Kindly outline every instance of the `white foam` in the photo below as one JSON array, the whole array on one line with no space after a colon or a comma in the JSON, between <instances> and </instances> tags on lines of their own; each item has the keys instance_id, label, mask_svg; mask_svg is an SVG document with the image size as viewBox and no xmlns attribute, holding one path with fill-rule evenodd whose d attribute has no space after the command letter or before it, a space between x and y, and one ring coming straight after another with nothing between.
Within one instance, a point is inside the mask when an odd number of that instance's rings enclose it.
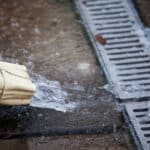
<instances>
[{"instance_id":1,"label":"white foam","mask_svg":"<svg viewBox=\"0 0 150 150\"><path fill-rule=\"evenodd\" d=\"M35 107L46 108L54 109L58 111L66 112L69 111L73 111L74 109L77 105L77 103L71 102L67 102L68 96L67 92L62 89L59 81L53 81L49 80L42 76L38 75L34 76L34 77L33 81L35 82L37 89L37 90L31 102L31 106Z\"/></svg>"}]
</instances>

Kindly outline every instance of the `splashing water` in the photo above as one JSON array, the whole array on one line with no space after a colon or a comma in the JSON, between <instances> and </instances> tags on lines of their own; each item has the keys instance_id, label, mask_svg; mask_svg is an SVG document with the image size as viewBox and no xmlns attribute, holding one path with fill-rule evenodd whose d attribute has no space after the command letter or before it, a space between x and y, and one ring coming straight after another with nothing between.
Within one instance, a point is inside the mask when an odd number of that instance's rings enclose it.
<instances>
[{"instance_id":1,"label":"splashing water","mask_svg":"<svg viewBox=\"0 0 150 150\"><path fill-rule=\"evenodd\" d=\"M26 68L30 68L28 71L32 77L32 81L35 83L36 87L36 92L31 101L31 102L30 106L34 107L43 108L56 109L54 110L65 112L69 111L73 111L77 106L78 104L74 102L67 102L68 98L68 96L67 92L62 89L59 81L54 81L46 79L45 77L38 74L34 73L33 72L34 65L32 61L32 56L30 55L28 56L27 54L28 57L25 56L25 57L27 60L25 64L28 67ZM18 63L18 59L14 58L11 58L3 57L1 53L0 56L1 61L5 61L13 63ZM21 50L24 56L25 54L29 52L28 51L24 49L21 49Z\"/></svg>"},{"instance_id":2,"label":"splashing water","mask_svg":"<svg viewBox=\"0 0 150 150\"><path fill-rule=\"evenodd\" d=\"M73 111L77 104L78 103L70 102L66 102L68 95L66 91L62 90L61 85L58 81L52 81L48 80L44 77L39 75L35 75L34 73L33 81L36 85L36 92L32 100L30 105L34 107L45 108L55 109L55 110L64 112L69 111Z\"/></svg>"}]
</instances>

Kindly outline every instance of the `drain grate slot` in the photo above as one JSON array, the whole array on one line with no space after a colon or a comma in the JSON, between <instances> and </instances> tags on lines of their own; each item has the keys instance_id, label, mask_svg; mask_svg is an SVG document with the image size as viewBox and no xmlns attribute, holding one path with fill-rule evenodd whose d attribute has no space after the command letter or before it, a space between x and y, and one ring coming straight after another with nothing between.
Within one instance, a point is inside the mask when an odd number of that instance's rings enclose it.
<instances>
[{"instance_id":1,"label":"drain grate slot","mask_svg":"<svg viewBox=\"0 0 150 150\"><path fill-rule=\"evenodd\" d=\"M113 92L117 98L124 100L145 97L150 97L150 68L149 70L150 64L150 58L148 53L145 49L147 42L147 40L142 29L140 28L139 21L136 20L129 3L128 4L128 0L76 0L75 2L78 9L80 13L85 26L90 37L97 54L99 60L102 65L110 85L113 87ZM96 40L96 35L100 35L107 42L100 43Z\"/></svg>"},{"instance_id":2,"label":"drain grate slot","mask_svg":"<svg viewBox=\"0 0 150 150\"><path fill-rule=\"evenodd\" d=\"M148 117L148 105L150 108L150 101L146 101L148 102L137 102L129 103L125 104L125 107L124 116L130 128L131 132L139 150L150 150L150 117Z\"/></svg>"}]
</instances>

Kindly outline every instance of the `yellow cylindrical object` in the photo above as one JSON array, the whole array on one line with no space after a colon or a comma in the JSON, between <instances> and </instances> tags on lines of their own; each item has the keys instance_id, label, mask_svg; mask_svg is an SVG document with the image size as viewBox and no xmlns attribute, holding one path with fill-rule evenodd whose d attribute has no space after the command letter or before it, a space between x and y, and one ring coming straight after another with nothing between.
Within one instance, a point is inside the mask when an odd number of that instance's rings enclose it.
<instances>
[{"instance_id":1,"label":"yellow cylindrical object","mask_svg":"<svg viewBox=\"0 0 150 150\"><path fill-rule=\"evenodd\" d=\"M4 62L0 62L0 105L25 105L30 104L30 100L31 98L34 94L36 90L36 88L34 84L32 82L27 71L27 69L25 66L21 65L8 63Z\"/></svg>"}]
</instances>

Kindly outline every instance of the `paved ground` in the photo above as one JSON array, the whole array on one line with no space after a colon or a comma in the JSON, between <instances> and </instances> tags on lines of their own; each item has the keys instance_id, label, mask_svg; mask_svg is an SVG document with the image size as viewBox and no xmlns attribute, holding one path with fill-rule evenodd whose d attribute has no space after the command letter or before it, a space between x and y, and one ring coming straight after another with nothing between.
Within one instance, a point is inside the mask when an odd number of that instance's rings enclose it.
<instances>
[{"instance_id":1,"label":"paved ground","mask_svg":"<svg viewBox=\"0 0 150 150\"><path fill-rule=\"evenodd\" d=\"M137 6L137 7L139 10L142 20L145 22L146 26L150 26L150 15L149 11L150 9L150 1L148 0L133 0L136 2Z\"/></svg>"},{"instance_id":2,"label":"paved ground","mask_svg":"<svg viewBox=\"0 0 150 150\"><path fill-rule=\"evenodd\" d=\"M24 147L25 150L34 149L60 149L60 145L64 149L97 149L101 150L105 149L114 150L130 150L134 149L123 120L120 113L117 112L113 97L105 90L104 85L107 84L102 71L96 61L94 53L81 27L80 20L75 14L73 8L73 4L68 0L64 1L54 0L17 0L13 1L5 0L0 0L1 4L0 9L0 43L1 59L11 62L18 62L27 66L36 84L43 87L35 94L34 103L37 99L42 108L29 107L1 107L0 112L0 137L6 139L18 136L37 135L54 135L71 134L100 133L93 136L89 135L52 137L44 138L32 138L4 141L6 140L0 140L0 149L17 150L18 147ZM48 102L44 106L44 102ZM51 104L50 107L46 105ZM47 109L43 107L48 107Z\"/></svg>"},{"instance_id":3,"label":"paved ground","mask_svg":"<svg viewBox=\"0 0 150 150\"><path fill-rule=\"evenodd\" d=\"M53 137L43 138L35 138L24 140L26 139L21 139L15 140L17 139L11 140L1 141L0 144L0 150L21 150L19 149L26 150L70 150L134 150L133 146L129 144L128 144L125 142L131 143L130 142L131 139L128 136L119 134L110 134L108 135L94 135L84 136L86 135L78 136L80 135L74 136ZM126 142L125 141L123 140L126 140Z\"/></svg>"}]
</instances>

